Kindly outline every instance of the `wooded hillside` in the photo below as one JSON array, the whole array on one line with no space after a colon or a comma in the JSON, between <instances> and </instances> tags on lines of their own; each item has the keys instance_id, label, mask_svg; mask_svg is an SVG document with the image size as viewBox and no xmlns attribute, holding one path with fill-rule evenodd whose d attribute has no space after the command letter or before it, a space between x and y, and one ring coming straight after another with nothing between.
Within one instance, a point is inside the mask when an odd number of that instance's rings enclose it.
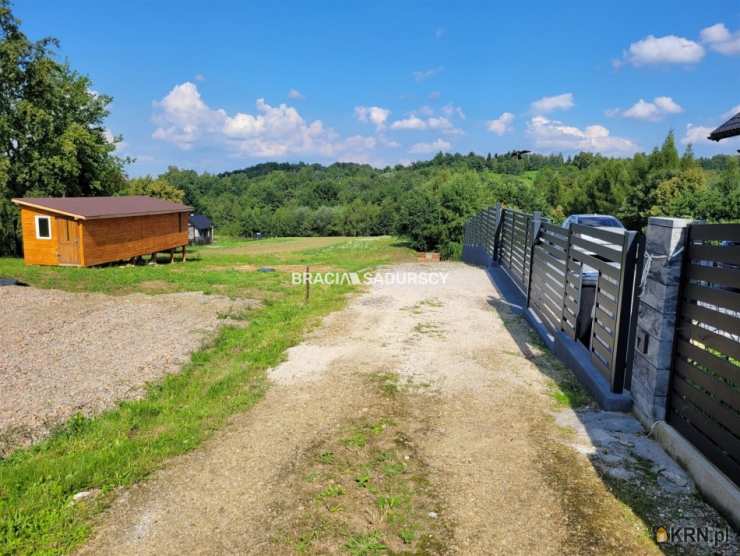
<instances>
[{"instance_id":1,"label":"wooded hillside","mask_svg":"<svg viewBox=\"0 0 740 556\"><path fill-rule=\"evenodd\" d=\"M499 201L526 211L539 210L557 221L572 213L593 212L615 214L631 228L641 228L650 215L686 216L715 221L740 220L740 166L735 156L718 156L708 159L695 159L690 146L680 155L671 132L662 146L647 154L638 154L629 159L615 159L583 152L572 157L532 154L517 158L510 155L440 154L430 161L378 169L366 165L339 163L328 166L313 164L267 163L217 175L172 168L151 183L167 183L184 192L185 201L212 218L221 233L249 237L258 232L269 235L367 235L396 233L408 237L416 249L441 249L447 257L459 252L463 223L479 209Z\"/></svg>"}]
</instances>

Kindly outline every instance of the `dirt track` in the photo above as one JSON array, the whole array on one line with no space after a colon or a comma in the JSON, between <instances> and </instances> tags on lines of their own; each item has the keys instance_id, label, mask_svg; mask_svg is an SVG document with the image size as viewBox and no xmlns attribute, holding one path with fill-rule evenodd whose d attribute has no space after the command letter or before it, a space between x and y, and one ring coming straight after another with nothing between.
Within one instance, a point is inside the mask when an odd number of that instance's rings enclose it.
<instances>
[{"instance_id":1,"label":"dirt track","mask_svg":"<svg viewBox=\"0 0 740 556\"><path fill-rule=\"evenodd\" d=\"M552 380L563 380L566 372L535 344L527 328L497 296L484 271L460 264L400 265L395 271L447 272L445 286L377 285L353 300L348 308L329 317L305 342L290 350L287 361L270 372L274 385L257 407L237 417L199 450L178 458L150 479L120 496L100 521L93 539L81 552L92 554L287 554L301 547L311 553L345 553L356 539L352 532L389 532L388 513L378 512L370 492L360 489L351 458L363 458L369 447L351 448L346 435L366 423L382 423L373 434L382 455L394 450L410 479L408 519L427 536L414 547L426 553L493 554L658 554L640 519L610 491L585 454L594 447L585 436L586 447L572 448L575 433L556 424L554 414L578 421L573 410L556 410L551 394ZM336 503L325 504L326 486L339 485ZM333 475L326 471L337 458L346 466ZM401 542L384 537L387 548L403 550ZM394 391L391 376L398 376L399 394ZM387 430L396 439L382 444Z\"/></svg>"}]
</instances>

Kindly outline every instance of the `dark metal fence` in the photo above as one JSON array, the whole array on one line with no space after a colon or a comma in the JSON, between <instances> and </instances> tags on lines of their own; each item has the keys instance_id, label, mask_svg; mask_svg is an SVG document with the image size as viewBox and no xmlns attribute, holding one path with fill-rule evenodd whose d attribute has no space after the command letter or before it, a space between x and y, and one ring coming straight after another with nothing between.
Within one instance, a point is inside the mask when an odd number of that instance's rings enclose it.
<instances>
[{"instance_id":1,"label":"dark metal fence","mask_svg":"<svg viewBox=\"0 0 740 556\"><path fill-rule=\"evenodd\" d=\"M678 305L673 365L667 416L668 422L680 432L736 483L740 485L740 337L737 332L740 328L740 224L691 224L688 231Z\"/></svg>"},{"instance_id":2,"label":"dark metal fence","mask_svg":"<svg viewBox=\"0 0 740 556\"><path fill-rule=\"evenodd\" d=\"M529 299L530 306L535 309L545 325L551 333L563 329L563 323L567 324L565 310L567 282L567 268L568 250L570 231L548 223L543 223L540 227L538 241L534 242L531 276L532 275ZM572 319L572 326L575 327L575 319ZM578 294L576 293L576 306L578 303Z\"/></svg>"},{"instance_id":3,"label":"dark metal fence","mask_svg":"<svg viewBox=\"0 0 740 556\"><path fill-rule=\"evenodd\" d=\"M584 321L591 331L585 343L595 367L601 372L614 392L620 392L629 385L633 351L629 347L633 343L636 321L633 317L636 306L636 276L640 274L644 244L643 235L628 230L622 233L577 225L567 229L550 224L537 213L531 214L498 207L484 210L466 225L465 245L485 246L487 254L499 263L527 297L527 305L534 310L551 333L562 332L572 339L580 339ZM584 287L593 288L593 312L582 315Z\"/></svg>"},{"instance_id":4,"label":"dark metal fence","mask_svg":"<svg viewBox=\"0 0 740 556\"><path fill-rule=\"evenodd\" d=\"M468 246L480 247L490 257L494 256L496 230L497 224L497 211L495 207L491 207L482 211L471 219L465 226L464 231L464 244Z\"/></svg>"},{"instance_id":5,"label":"dark metal fence","mask_svg":"<svg viewBox=\"0 0 740 556\"><path fill-rule=\"evenodd\" d=\"M529 274L531 266L532 225L533 215L511 210L503 210L501 220L500 247L498 258L507 269L511 277L526 294L529 286Z\"/></svg>"}]
</instances>

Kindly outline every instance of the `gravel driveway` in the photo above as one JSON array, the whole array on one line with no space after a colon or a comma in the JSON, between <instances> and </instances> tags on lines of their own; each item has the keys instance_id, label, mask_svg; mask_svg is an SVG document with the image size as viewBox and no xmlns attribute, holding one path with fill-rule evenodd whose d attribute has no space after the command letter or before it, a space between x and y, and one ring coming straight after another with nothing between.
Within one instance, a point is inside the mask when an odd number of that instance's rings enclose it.
<instances>
[{"instance_id":1,"label":"gravel driveway","mask_svg":"<svg viewBox=\"0 0 740 556\"><path fill-rule=\"evenodd\" d=\"M309 539L308 553L335 554L348 551L341 531L358 534L386 528L385 518L369 490L358 485L357 474L341 475L355 461L339 455L353 424L383 417L404 433L384 450L408 450L404 461L423 462L408 480L436 499L431 514L422 495L413 498L424 510L414 523L442 523L441 547L417 552L428 554L660 554L635 511L607 486L597 469L629 465L639 455L646 469L670 469L675 481L666 486L649 473L620 467L626 485L641 489L644 501L658 497L662 523L677 515L701 516L700 523L721 523L720 518L695 496L689 479L644 432L633 417L590 410L557 409L551 396L552 379L566 373L545 350L535 343L525 322L504 303L482 269L455 263L394 266L394 275L438 271L448 275L444 286L389 284L375 285L328 318L300 344L288 350L288 358L268 373L274 384L254 408L235 417L199 449L171 460L166 467L121 494L98 523L93 538L80 554L150 555L183 554L290 554L299 552L289 539ZM402 385L386 414L371 377L395 371ZM341 485L332 508L320 496L325 486ZM730 544L717 551L698 549L695 554L737 554L736 545ZM331 479L314 475L316 468L337 467ZM395 554L406 550L406 545L398 545Z\"/></svg>"},{"instance_id":2,"label":"gravel driveway","mask_svg":"<svg viewBox=\"0 0 740 556\"><path fill-rule=\"evenodd\" d=\"M234 301L222 296L205 295L197 292L151 296L140 294L121 296L72 293L23 287L0 287L0 390L0 457L17 446L31 443L43 436L55 425L62 423L77 412L89 415L114 406L119 400L137 397L143 393L146 383L178 370L223 321L218 317L252 306L254 302L247 300Z\"/></svg>"}]
</instances>

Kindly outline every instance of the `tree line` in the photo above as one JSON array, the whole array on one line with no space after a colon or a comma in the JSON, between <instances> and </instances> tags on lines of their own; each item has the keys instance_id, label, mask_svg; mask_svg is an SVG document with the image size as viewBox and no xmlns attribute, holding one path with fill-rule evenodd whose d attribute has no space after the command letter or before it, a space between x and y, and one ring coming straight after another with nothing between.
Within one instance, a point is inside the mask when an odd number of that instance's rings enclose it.
<instances>
[{"instance_id":1,"label":"tree line","mask_svg":"<svg viewBox=\"0 0 740 556\"><path fill-rule=\"evenodd\" d=\"M582 152L573 156L509 153L494 155L437 154L432 160L381 168L352 163L318 164L269 162L217 175L172 167L160 175L128 179L124 170L129 160L116 156L116 139L104 127L111 98L93 91L90 80L55 58L56 39L48 38L33 42L24 35L6 0L0 0L0 223L0 255L19 255L21 247L18 211L9 199L24 196L83 196L145 194L187 203L213 220L220 233L236 236L376 235L394 234L406 237L416 250L440 250L445 258L459 255L464 223L479 210L497 202L526 211L539 210L557 222L570 213L604 213L617 215L630 228L640 229L651 214L700 218L709 221L740 220L740 167L737 156L695 157L690 146L679 154L672 132L651 153L639 153L626 160Z\"/></svg>"},{"instance_id":2,"label":"tree line","mask_svg":"<svg viewBox=\"0 0 740 556\"><path fill-rule=\"evenodd\" d=\"M527 211L539 210L557 222L572 213L600 213L617 215L631 229L642 229L649 216L664 215L699 218L710 222L740 220L740 166L736 156L719 155L711 158L695 158L690 146L679 154L672 132L668 134L663 144L648 154L640 153L628 159L614 158L584 152L573 156L531 154L520 159L513 155L439 154L430 161L378 169L366 165L339 163L333 165L273 163L261 164L242 170L215 175L172 167L156 179L144 178L152 183L164 182L183 192L182 200L212 218L221 233L249 238L258 233L275 236L396 234L408 238L414 248L425 250L441 250L444 256L454 256L460 252L463 224L480 209L498 202Z\"/></svg>"}]
</instances>

